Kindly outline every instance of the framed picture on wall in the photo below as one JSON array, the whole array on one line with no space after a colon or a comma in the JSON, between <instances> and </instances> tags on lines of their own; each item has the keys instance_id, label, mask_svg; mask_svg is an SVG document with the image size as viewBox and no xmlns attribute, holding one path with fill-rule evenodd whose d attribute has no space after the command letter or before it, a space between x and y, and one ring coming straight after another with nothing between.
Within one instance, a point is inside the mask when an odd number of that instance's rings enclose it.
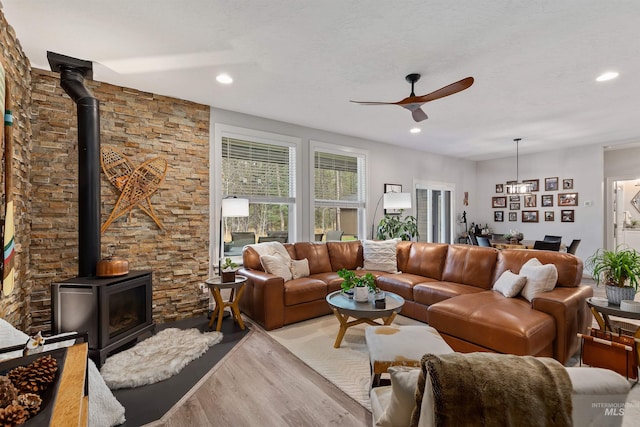
<instances>
[{"instance_id":1,"label":"framed picture on wall","mask_svg":"<svg viewBox=\"0 0 640 427\"><path fill-rule=\"evenodd\" d=\"M573 189L573 179L563 179L562 182L562 189L567 190Z\"/></svg>"},{"instance_id":2,"label":"framed picture on wall","mask_svg":"<svg viewBox=\"0 0 640 427\"><path fill-rule=\"evenodd\" d=\"M506 199L507 198L503 196L500 196L496 197L492 197L492 208L506 208L507 204Z\"/></svg>"},{"instance_id":3,"label":"framed picture on wall","mask_svg":"<svg viewBox=\"0 0 640 427\"><path fill-rule=\"evenodd\" d=\"M554 211L545 211L544 216L545 221L554 221Z\"/></svg>"},{"instance_id":4,"label":"framed picture on wall","mask_svg":"<svg viewBox=\"0 0 640 427\"><path fill-rule=\"evenodd\" d=\"M514 195L510 196L509 197L509 202L520 202L520 197L519 195L513 196Z\"/></svg>"},{"instance_id":5,"label":"framed picture on wall","mask_svg":"<svg viewBox=\"0 0 640 427\"><path fill-rule=\"evenodd\" d=\"M402 191L402 185L398 184L384 184L384 193L401 193ZM384 209L384 214L399 215L403 212L399 209Z\"/></svg>"},{"instance_id":6,"label":"framed picture on wall","mask_svg":"<svg viewBox=\"0 0 640 427\"><path fill-rule=\"evenodd\" d=\"M497 222L503 222L504 220L504 211L494 211L494 221Z\"/></svg>"},{"instance_id":7,"label":"framed picture on wall","mask_svg":"<svg viewBox=\"0 0 640 427\"><path fill-rule=\"evenodd\" d=\"M536 223L539 222L539 211L535 210L524 211L523 209L522 214L522 222Z\"/></svg>"},{"instance_id":8,"label":"framed picture on wall","mask_svg":"<svg viewBox=\"0 0 640 427\"><path fill-rule=\"evenodd\" d=\"M520 210L520 203L510 203L509 208L511 210Z\"/></svg>"},{"instance_id":9,"label":"framed picture on wall","mask_svg":"<svg viewBox=\"0 0 640 427\"><path fill-rule=\"evenodd\" d=\"M508 217L509 221L517 221L517 212L509 212Z\"/></svg>"},{"instance_id":10,"label":"framed picture on wall","mask_svg":"<svg viewBox=\"0 0 640 427\"><path fill-rule=\"evenodd\" d=\"M552 207L553 205L553 195L542 195L541 198L541 206L544 207Z\"/></svg>"},{"instance_id":11,"label":"framed picture on wall","mask_svg":"<svg viewBox=\"0 0 640 427\"><path fill-rule=\"evenodd\" d=\"M559 194L558 195L558 206L578 206L578 193L561 193Z\"/></svg>"},{"instance_id":12,"label":"framed picture on wall","mask_svg":"<svg viewBox=\"0 0 640 427\"><path fill-rule=\"evenodd\" d=\"M539 191L539 179L531 179L529 180L523 180L523 183L528 184L530 184L531 188L532 189L530 190L535 192Z\"/></svg>"},{"instance_id":13,"label":"framed picture on wall","mask_svg":"<svg viewBox=\"0 0 640 427\"><path fill-rule=\"evenodd\" d=\"M524 207L536 207L537 205L537 196L534 194L529 194L524 196Z\"/></svg>"},{"instance_id":14,"label":"framed picture on wall","mask_svg":"<svg viewBox=\"0 0 640 427\"><path fill-rule=\"evenodd\" d=\"M558 190L558 177L552 177L548 178L545 178L545 191L554 191Z\"/></svg>"},{"instance_id":15,"label":"framed picture on wall","mask_svg":"<svg viewBox=\"0 0 640 427\"><path fill-rule=\"evenodd\" d=\"M504 188L503 184L496 184L495 187L495 192L498 193L502 193L504 192Z\"/></svg>"},{"instance_id":16,"label":"framed picture on wall","mask_svg":"<svg viewBox=\"0 0 640 427\"><path fill-rule=\"evenodd\" d=\"M575 216L575 210L561 210L561 222L574 222Z\"/></svg>"}]
</instances>

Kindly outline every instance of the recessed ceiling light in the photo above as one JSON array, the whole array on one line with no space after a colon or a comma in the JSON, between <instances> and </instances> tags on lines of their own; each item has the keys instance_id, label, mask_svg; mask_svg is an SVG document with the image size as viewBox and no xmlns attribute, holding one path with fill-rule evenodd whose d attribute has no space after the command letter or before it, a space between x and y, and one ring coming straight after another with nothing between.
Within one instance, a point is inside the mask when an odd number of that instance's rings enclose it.
<instances>
[{"instance_id":1,"label":"recessed ceiling light","mask_svg":"<svg viewBox=\"0 0 640 427\"><path fill-rule=\"evenodd\" d=\"M233 81L233 79L227 74L222 73L222 74L217 75L216 78L217 81L222 84L231 84Z\"/></svg>"},{"instance_id":2,"label":"recessed ceiling light","mask_svg":"<svg viewBox=\"0 0 640 427\"><path fill-rule=\"evenodd\" d=\"M610 71L602 74L596 78L596 81L601 82L611 80L617 78L619 75L619 73L614 71Z\"/></svg>"},{"instance_id":3,"label":"recessed ceiling light","mask_svg":"<svg viewBox=\"0 0 640 427\"><path fill-rule=\"evenodd\" d=\"M421 131L421 129L417 127L415 127L410 129L410 133L415 134L420 133Z\"/></svg>"}]
</instances>

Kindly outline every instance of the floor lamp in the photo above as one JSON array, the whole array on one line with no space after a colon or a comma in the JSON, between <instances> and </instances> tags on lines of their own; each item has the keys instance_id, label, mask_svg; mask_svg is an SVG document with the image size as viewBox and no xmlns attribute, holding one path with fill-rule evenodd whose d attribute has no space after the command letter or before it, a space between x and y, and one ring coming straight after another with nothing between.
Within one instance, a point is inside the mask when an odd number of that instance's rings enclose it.
<instances>
[{"instance_id":1,"label":"floor lamp","mask_svg":"<svg viewBox=\"0 0 640 427\"><path fill-rule=\"evenodd\" d=\"M412 206L411 197L411 193L388 192L383 194L381 198L378 202L374 211L372 227L371 238L375 240L375 215L379 206L381 199L382 201L384 211L385 210L393 209L398 210L410 209Z\"/></svg>"},{"instance_id":2,"label":"floor lamp","mask_svg":"<svg viewBox=\"0 0 640 427\"><path fill-rule=\"evenodd\" d=\"M222 199L221 208L219 238L219 247L218 274L221 274L221 266L224 255L223 223L223 218L236 217L249 217L249 199L239 198L235 196L228 196Z\"/></svg>"}]
</instances>

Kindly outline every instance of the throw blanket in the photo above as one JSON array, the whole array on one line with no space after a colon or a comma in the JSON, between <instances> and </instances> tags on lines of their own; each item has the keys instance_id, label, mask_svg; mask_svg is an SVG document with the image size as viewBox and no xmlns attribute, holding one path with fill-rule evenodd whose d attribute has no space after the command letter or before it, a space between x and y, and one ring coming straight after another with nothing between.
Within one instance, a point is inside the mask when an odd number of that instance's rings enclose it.
<instances>
[{"instance_id":1,"label":"throw blanket","mask_svg":"<svg viewBox=\"0 0 640 427\"><path fill-rule=\"evenodd\" d=\"M456 426L467 425L490 426L572 426L572 384L564 367L554 359L541 357L508 355L478 352L465 354L455 353L441 355L425 354L421 361L422 371L419 378L416 393L416 405L412 417L411 426L418 426L426 380L430 381L433 390L435 418L435 426Z\"/></svg>"}]
</instances>

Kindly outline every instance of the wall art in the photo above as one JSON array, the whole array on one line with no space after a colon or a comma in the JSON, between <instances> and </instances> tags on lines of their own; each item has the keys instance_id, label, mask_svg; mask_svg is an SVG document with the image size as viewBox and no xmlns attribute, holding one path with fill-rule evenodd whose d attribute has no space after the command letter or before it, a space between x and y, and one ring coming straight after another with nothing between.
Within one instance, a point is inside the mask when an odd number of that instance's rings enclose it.
<instances>
[{"instance_id":1,"label":"wall art","mask_svg":"<svg viewBox=\"0 0 640 427\"><path fill-rule=\"evenodd\" d=\"M558 195L558 206L578 206L578 193L561 193L559 194Z\"/></svg>"},{"instance_id":2,"label":"wall art","mask_svg":"<svg viewBox=\"0 0 640 427\"><path fill-rule=\"evenodd\" d=\"M573 210L561 210L561 222L574 222L575 218L575 211Z\"/></svg>"},{"instance_id":3,"label":"wall art","mask_svg":"<svg viewBox=\"0 0 640 427\"><path fill-rule=\"evenodd\" d=\"M563 183L562 187L564 190L568 190L573 189L573 179L563 179Z\"/></svg>"},{"instance_id":4,"label":"wall art","mask_svg":"<svg viewBox=\"0 0 640 427\"><path fill-rule=\"evenodd\" d=\"M545 191L554 191L558 190L558 177L552 177L548 178L545 178Z\"/></svg>"},{"instance_id":5,"label":"wall art","mask_svg":"<svg viewBox=\"0 0 640 427\"><path fill-rule=\"evenodd\" d=\"M507 198L503 196L500 196L496 197L492 197L492 208L506 208L507 204L506 199Z\"/></svg>"},{"instance_id":6,"label":"wall art","mask_svg":"<svg viewBox=\"0 0 640 427\"><path fill-rule=\"evenodd\" d=\"M523 209L522 214L522 222L536 223L539 222L539 211L535 210L524 211Z\"/></svg>"},{"instance_id":7,"label":"wall art","mask_svg":"<svg viewBox=\"0 0 640 427\"><path fill-rule=\"evenodd\" d=\"M542 195L541 198L541 206L544 207L552 207L553 205L553 195Z\"/></svg>"},{"instance_id":8,"label":"wall art","mask_svg":"<svg viewBox=\"0 0 640 427\"><path fill-rule=\"evenodd\" d=\"M544 215L545 221L554 221L554 211L545 211L545 217Z\"/></svg>"}]
</instances>

